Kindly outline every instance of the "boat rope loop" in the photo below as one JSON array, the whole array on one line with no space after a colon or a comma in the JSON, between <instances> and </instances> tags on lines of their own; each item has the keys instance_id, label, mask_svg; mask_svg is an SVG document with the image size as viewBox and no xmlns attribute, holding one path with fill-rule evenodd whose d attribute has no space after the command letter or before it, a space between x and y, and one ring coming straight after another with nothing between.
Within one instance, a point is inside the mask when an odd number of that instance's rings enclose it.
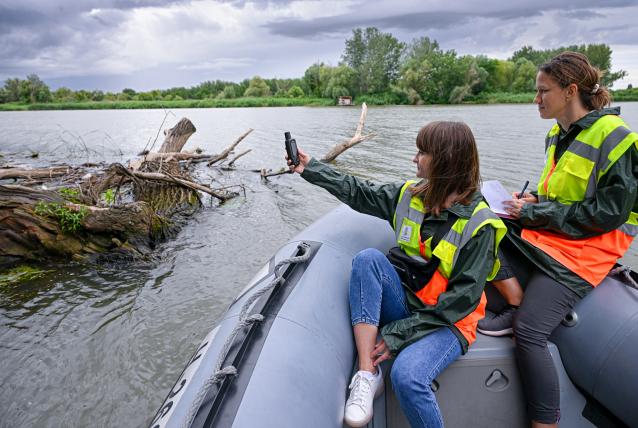
<instances>
[{"instance_id":1,"label":"boat rope loop","mask_svg":"<svg viewBox=\"0 0 638 428\"><path fill-rule=\"evenodd\" d=\"M238 373L237 368L231 365L221 368L239 332L255 323L263 321L264 316L258 313L250 315L248 313L254 302L262 296L272 290L278 285L284 284L286 280L283 276L283 268L286 266L304 262L308 260L310 256L310 245L303 242L297 247L302 254L282 260L276 264L273 271L274 275L273 279L269 284L252 294L242 306L239 315L239 320L224 343L220 351L212 376L207 379L200 389L191 406L182 426L184 428L190 427L195 416L206 394L211 387L223 380L228 376L236 376Z\"/></svg>"},{"instance_id":2,"label":"boat rope loop","mask_svg":"<svg viewBox=\"0 0 638 428\"><path fill-rule=\"evenodd\" d=\"M631 270L629 267L620 265L610 271L611 274L622 277L626 281L622 281L626 283L625 284L630 286L638 290L638 284L631 275Z\"/></svg>"}]
</instances>

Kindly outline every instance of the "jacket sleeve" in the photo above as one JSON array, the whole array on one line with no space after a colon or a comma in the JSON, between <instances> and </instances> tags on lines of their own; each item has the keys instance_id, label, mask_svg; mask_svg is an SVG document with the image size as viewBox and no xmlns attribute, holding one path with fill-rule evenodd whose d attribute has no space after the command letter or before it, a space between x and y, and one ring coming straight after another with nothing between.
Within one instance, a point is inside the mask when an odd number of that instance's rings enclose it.
<instances>
[{"instance_id":1,"label":"jacket sleeve","mask_svg":"<svg viewBox=\"0 0 638 428\"><path fill-rule=\"evenodd\" d=\"M594 197L569 205L553 201L524 205L521 214L520 220L523 225L530 228L543 228L576 239L586 238L604 234L621 226L628 218L631 211L635 208L638 189L638 150L633 145L619 160L614 163L606 174L601 177Z\"/></svg>"},{"instance_id":2,"label":"jacket sleeve","mask_svg":"<svg viewBox=\"0 0 638 428\"><path fill-rule=\"evenodd\" d=\"M388 221L392 224L395 210L399 197L402 184L386 184L380 185L349 175L343 174L313 158L308 164L301 175L306 181L319 186L325 189L342 202L359 212L375 216Z\"/></svg>"},{"instance_id":3,"label":"jacket sleeve","mask_svg":"<svg viewBox=\"0 0 638 428\"><path fill-rule=\"evenodd\" d=\"M410 317L392 322L383 327L381 331L383 338L391 352L395 355L403 348L417 341L438 328L452 325L474 311L480 302L486 281L495 260L494 245L495 233L493 227L485 227L476 234L461 250L451 273L446 291L440 294L436 305L424 305L414 295L408 294L409 298L419 306ZM463 352L467 352L467 344L462 342Z\"/></svg>"}]
</instances>

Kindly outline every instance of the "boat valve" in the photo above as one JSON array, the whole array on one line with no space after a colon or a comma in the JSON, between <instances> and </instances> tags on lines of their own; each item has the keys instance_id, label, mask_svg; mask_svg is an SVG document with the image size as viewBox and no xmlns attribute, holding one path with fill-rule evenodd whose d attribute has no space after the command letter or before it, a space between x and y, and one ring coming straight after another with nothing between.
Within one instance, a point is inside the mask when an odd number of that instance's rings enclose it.
<instances>
[{"instance_id":1,"label":"boat valve","mask_svg":"<svg viewBox=\"0 0 638 428\"><path fill-rule=\"evenodd\" d=\"M572 327L578 324L578 316L576 312L572 310L563 318L562 324L568 327Z\"/></svg>"}]
</instances>

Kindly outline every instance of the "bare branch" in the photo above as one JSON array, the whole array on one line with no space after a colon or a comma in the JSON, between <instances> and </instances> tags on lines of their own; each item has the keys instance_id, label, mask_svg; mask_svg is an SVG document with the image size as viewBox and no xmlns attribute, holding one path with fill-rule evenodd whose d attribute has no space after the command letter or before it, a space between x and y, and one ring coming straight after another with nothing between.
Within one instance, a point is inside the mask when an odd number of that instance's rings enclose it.
<instances>
[{"instance_id":1,"label":"bare branch","mask_svg":"<svg viewBox=\"0 0 638 428\"><path fill-rule=\"evenodd\" d=\"M260 174L261 178L266 178L285 174L289 174L293 172L292 171L287 169L282 168L280 171L276 172L270 172L265 169L261 169Z\"/></svg>"},{"instance_id":2,"label":"bare branch","mask_svg":"<svg viewBox=\"0 0 638 428\"><path fill-rule=\"evenodd\" d=\"M228 164L228 166L232 166L236 160L252 151L252 149L249 149L239 154L232 159Z\"/></svg>"},{"instance_id":3,"label":"bare branch","mask_svg":"<svg viewBox=\"0 0 638 428\"><path fill-rule=\"evenodd\" d=\"M251 128L243 134L232 144L225 149L218 155L214 156L208 163L207 165L210 166L215 163L227 157L238 144L254 130Z\"/></svg>"},{"instance_id":4,"label":"bare branch","mask_svg":"<svg viewBox=\"0 0 638 428\"><path fill-rule=\"evenodd\" d=\"M120 172L135 179L139 179L161 181L176 184L194 190L198 190L207 193L216 198L222 201L229 200L228 196L218 193L206 186L168 174L131 171L120 164L113 164L113 167L117 169Z\"/></svg>"},{"instance_id":5,"label":"bare branch","mask_svg":"<svg viewBox=\"0 0 638 428\"><path fill-rule=\"evenodd\" d=\"M360 117L357 128L353 137L349 140L334 146L328 151L328 153L321 158L321 162L331 162L342 153L348 149L364 141L371 139L375 134L361 135L364 125L367 114L367 105L363 103Z\"/></svg>"}]
</instances>

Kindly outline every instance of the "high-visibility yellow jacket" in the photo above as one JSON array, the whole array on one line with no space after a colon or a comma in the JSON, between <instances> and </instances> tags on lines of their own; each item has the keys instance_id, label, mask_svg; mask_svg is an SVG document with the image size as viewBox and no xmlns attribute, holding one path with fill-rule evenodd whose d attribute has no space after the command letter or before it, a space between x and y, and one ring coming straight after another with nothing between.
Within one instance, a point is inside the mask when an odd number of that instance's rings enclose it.
<instances>
[{"instance_id":1,"label":"high-visibility yellow jacket","mask_svg":"<svg viewBox=\"0 0 638 428\"><path fill-rule=\"evenodd\" d=\"M619 159L628 151L638 147L638 134L631 132L621 118L612 114L606 114L597 119L591 126L581 130L557 162L554 158L560 131L558 123L551 129L546 138L546 163L538 184L538 196L540 204L551 203L570 206L596 197L599 182ZM594 287L602 281L620 257L626 252L638 230L638 212L631 211L623 224L613 230L593 236L577 239L541 228L524 228L521 234L522 238L547 254ZM535 209L532 205L522 212L521 221L525 226L526 218Z\"/></svg>"},{"instance_id":2,"label":"high-visibility yellow jacket","mask_svg":"<svg viewBox=\"0 0 638 428\"><path fill-rule=\"evenodd\" d=\"M406 254L418 262L427 263L434 254L440 261L438 267L431 279L426 283L415 294L425 305L436 305L441 294L447 291L450 276L463 247L483 228L490 227L495 230L494 248L494 259L487 280L493 279L499 269L500 265L497 255L498 246L507 231L506 227L500 218L495 215L484 201L479 198L475 199L471 205L471 216L467 218L458 218L447 233L443 236L435 248L431 248L432 236L422 241L420 232L421 226L427 214L422 199L411 194L409 189L416 181L407 181L401 190L393 221L397 244ZM476 329L478 321L485 316L486 296L482 293L479 303L473 311L453 324L471 345L476 338Z\"/></svg>"}]
</instances>

